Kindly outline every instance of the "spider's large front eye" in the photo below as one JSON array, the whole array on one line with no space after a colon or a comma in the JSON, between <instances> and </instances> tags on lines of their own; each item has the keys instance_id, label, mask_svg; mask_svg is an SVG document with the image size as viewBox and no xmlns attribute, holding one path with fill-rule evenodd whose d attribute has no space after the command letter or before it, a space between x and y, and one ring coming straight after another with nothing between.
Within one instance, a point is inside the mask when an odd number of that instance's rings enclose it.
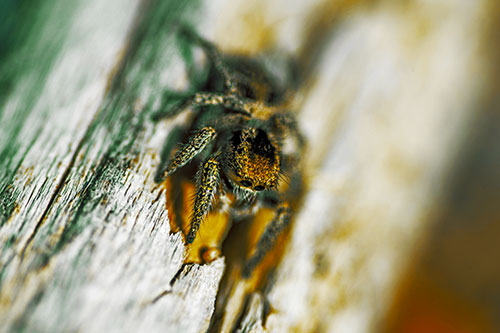
<instances>
[{"instance_id":1,"label":"spider's large front eye","mask_svg":"<svg viewBox=\"0 0 500 333\"><path fill-rule=\"evenodd\" d=\"M265 187L261 185L257 185L259 186L255 186L254 189L256 191L261 191L265 189Z\"/></svg>"},{"instance_id":2,"label":"spider's large front eye","mask_svg":"<svg viewBox=\"0 0 500 333\"><path fill-rule=\"evenodd\" d=\"M253 184L249 181L247 180L243 180L239 183L243 186L246 187L251 187L252 185Z\"/></svg>"}]
</instances>

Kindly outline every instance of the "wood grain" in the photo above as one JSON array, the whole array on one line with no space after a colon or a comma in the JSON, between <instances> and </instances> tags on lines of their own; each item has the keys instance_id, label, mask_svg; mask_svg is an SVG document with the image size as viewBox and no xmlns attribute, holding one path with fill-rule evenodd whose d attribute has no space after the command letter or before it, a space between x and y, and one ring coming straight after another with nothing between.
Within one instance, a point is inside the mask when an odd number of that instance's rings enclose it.
<instances>
[{"instance_id":1,"label":"wood grain","mask_svg":"<svg viewBox=\"0 0 500 333\"><path fill-rule=\"evenodd\" d=\"M376 328L392 300L399 277L410 264L430 226L430 217L447 183L447 177L463 144L463 133L474 126L474 107L480 98L486 70L480 50L485 27L479 24L486 15L486 0L469 4L408 2L402 5L382 1L369 6L360 1L315 1L307 3L227 1L203 2L99 0L35 2L31 8L15 7L29 28L11 29L8 52L2 53L0 106L0 330L53 332L168 331L198 332L210 329L253 331L370 331ZM307 77L297 93L295 104L302 128L308 139L307 167L308 189L301 211L296 215L284 258L263 288L249 290L245 281L231 275L228 283L225 256L207 265L183 265L185 250L180 233L170 233L164 193L154 180L165 139L177 120L154 122L151 118L165 107L165 89L183 90L189 85L185 50L175 38L175 25L180 21L190 22L206 37L226 51L260 56L271 61L293 57L307 69ZM195 67L204 61L197 54L193 55Z\"/></svg>"}]
</instances>

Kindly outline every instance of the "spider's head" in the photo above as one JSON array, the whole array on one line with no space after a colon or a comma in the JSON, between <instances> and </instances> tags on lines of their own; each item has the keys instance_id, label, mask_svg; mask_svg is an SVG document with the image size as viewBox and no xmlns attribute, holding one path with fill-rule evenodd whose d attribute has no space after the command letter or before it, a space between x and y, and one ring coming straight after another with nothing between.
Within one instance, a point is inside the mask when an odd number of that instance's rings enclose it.
<instances>
[{"instance_id":1,"label":"spider's head","mask_svg":"<svg viewBox=\"0 0 500 333\"><path fill-rule=\"evenodd\" d=\"M277 186L280 172L280 162L278 149L268 136L262 129L254 128L247 128L234 132L230 140L229 147L228 162L229 168L228 177L237 190L245 191L249 196L253 195L262 190L275 188Z\"/></svg>"}]
</instances>

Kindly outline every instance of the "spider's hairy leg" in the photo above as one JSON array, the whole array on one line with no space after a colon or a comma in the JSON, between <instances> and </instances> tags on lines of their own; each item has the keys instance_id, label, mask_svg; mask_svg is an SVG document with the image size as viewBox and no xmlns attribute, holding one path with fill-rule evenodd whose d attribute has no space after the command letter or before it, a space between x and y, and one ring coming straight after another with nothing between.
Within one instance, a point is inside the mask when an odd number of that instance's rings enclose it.
<instances>
[{"instance_id":1,"label":"spider's hairy leg","mask_svg":"<svg viewBox=\"0 0 500 333\"><path fill-rule=\"evenodd\" d=\"M158 110L152 114L151 118L155 123L163 119L172 118L176 116L180 113L185 110L185 101L192 97L192 92L182 92L167 90L162 93L161 100L162 109Z\"/></svg>"},{"instance_id":2,"label":"spider's hairy leg","mask_svg":"<svg viewBox=\"0 0 500 333\"><path fill-rule=\"evenodd\" d=\"M178 150L172 159L169 163L164 173L164 178L168 177L172 173L189 162L206 147L209 143L213 141L217 134L215 130L211 127L204 127L191 136L186 144L182 146L182 148Z\"/></svg>"},{"instance_id":3,"label":"spider's hairy leg","mask_svg":"<svg viewBox=\"0 0 500 333\"><path fill-rule=\"evenodd\" d=\"M245 100L244 99L233 94L224 94L213 92L199 92L194 95L192 100L190 101L192 105L197 106L211 106L209 105L219 106L217 105L223 106L228 109L240 112L246 115L250 115L253 113L255 106L253 102Z\"/></svg>"},{"instance_id":4,"label":"spider's hairy leg","mask_svg":"<svg viewBox=\"0 0 500 333\"><path fill-rule=\"evenodd\" d=\"M183 25L181 32L200 46L206 54L209 59L213 64L215 68L223 77L225 81L225 85L228 90L233 93L237 93L238 89L236 85L236 80L227 68L223 61L221 56L216 46L205 39L199 35L194 31Z\"/></svg>"},{"instance_id":5,"label":"spider's hairy leg","mask_svg":"<svg viewBox=\"0 0 500 333\"><path fill-rule=\"evenodd\" d=\"M244 278L248 278L256 267L263 259L266 254L274 247L278 236L285 230L290 223L291 217L291 211L288 204L282 204L277 210L274 218L268 225L259 239L254 253L246 262L241 274Z\"/></svg>"},{"instance_id":6,"label":"spider's hairy leg","mask_svg":"<svg viewBox=\"0 0 500 333\"><path fill-rule=\"evenodd\" d=\"M171 130L166 139L160 154L160 163L156 171L154 179L156 183L161 183L164 179L164 171L169 162L170 157L172 152L178 143L181 139L183 134L186 130L183 126L176 126Z\"/></svg>"},{"instance_id":7,"label":"spider's hairy leg","mask_svg":"<svg viewBox=\"0 0 500 333\"><path fill-rule=\"evenodd\" d=\"M248 116L252 114L257 107L255 102L249 101L242 98L237 95L212 92L198 92L191 97L187 99L184 103L174 110L169 112L168 117L172 117L182 112L191 106L195 107L214 106L222 106L228 110Z\"/></svg>"},{"instance_id":8,"label":"spider's hairy leg","mask_svg":"<svg viewBox=\"0 0 500 333\"><path fill-rule=\"evenodd\" d=\"M301 154L303 149L305 145L305 139L303 135L299 129L295 118L292 113L286 112L276 112L270 119L272 125L276 130L278 132L291 135L296 141L299 155Z\"/></svg>"},{"instance_id":9,"label":"spider's hairy leg","mask_svg":"<svg viewBox=\"0 0 500 333\"><path fill-rule=\"evenodd\" d=\"M256 107L255 102L249 101L242 98L235 94L229 94L213 92L198 92L187 98L179 105L175 108L164 112L159 112L154 115L154 120L158 121L163 118L171 118L181 113L190 107L218 106L222 106L228 110L249 116L253 113Z\"/></svg>"},{"instance_id":10,"label":"spider's hairy leg","mask_svg":"<svg viewBox=\"0 0 500 333\"><path fill-rule=\"evenodd\" d=\"M211 157L203 163L198 171L196 189L195 200L191 220L189 233L185 239L188 244L193 243L200 225L210 209L216 193L220 179L220 165L215 157Z\"/></svg>"},{"instance_id":11,"label":"spider's hairy leg","mask_svg":"<svg viewBox=\"0 0 500 333\"><path fill-rule=\"evenodd\" d=\"M231 130L235 130L233 129L238 128L247 122L249 117L241 114L228 114L223 117L211 120L208 123L208 125L213 127L214 128L218 131Z\"/></svg>"}]
</instances>

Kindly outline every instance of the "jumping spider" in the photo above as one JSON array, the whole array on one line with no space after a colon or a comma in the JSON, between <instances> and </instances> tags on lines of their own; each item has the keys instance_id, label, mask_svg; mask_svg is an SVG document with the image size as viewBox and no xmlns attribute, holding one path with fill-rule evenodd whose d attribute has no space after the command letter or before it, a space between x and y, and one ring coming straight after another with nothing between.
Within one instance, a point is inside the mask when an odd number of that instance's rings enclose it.
<instances>
[{"instance_id":1,"label":"jumping spider","mask_svg":"<svg viewBox=\"0 0 500 333\"><path fill-rule=\"evenodd\" d=\"M304 140L297 126L294 115L288 110L285 101L288 92L256 61L247 57L222 55L215 46L192 31L185 28L181 32L204 52L211 65L211 73L203 91L190 95L176 108L163 116L171 117L189 108L193 111L190 126L179 132L191 134L187 136L178 135L175 139L184 141L171 158L162 174L161 179L165 179L181 168L188 168L194 164L199 164L197 172L191 172L197 182L189 228L186 237L186 244L194 243L199 228L209 212L215 209L225 210L234 219L253 214L262 207L272 207L275 211L274 217L267 225L259 239L253 253L247 260L242 271L243 277L249 277L254 269L275 245L276 239L290 224L294 198L302 185L300 161L304 145Z\"/></svg>"}]
</instances>

